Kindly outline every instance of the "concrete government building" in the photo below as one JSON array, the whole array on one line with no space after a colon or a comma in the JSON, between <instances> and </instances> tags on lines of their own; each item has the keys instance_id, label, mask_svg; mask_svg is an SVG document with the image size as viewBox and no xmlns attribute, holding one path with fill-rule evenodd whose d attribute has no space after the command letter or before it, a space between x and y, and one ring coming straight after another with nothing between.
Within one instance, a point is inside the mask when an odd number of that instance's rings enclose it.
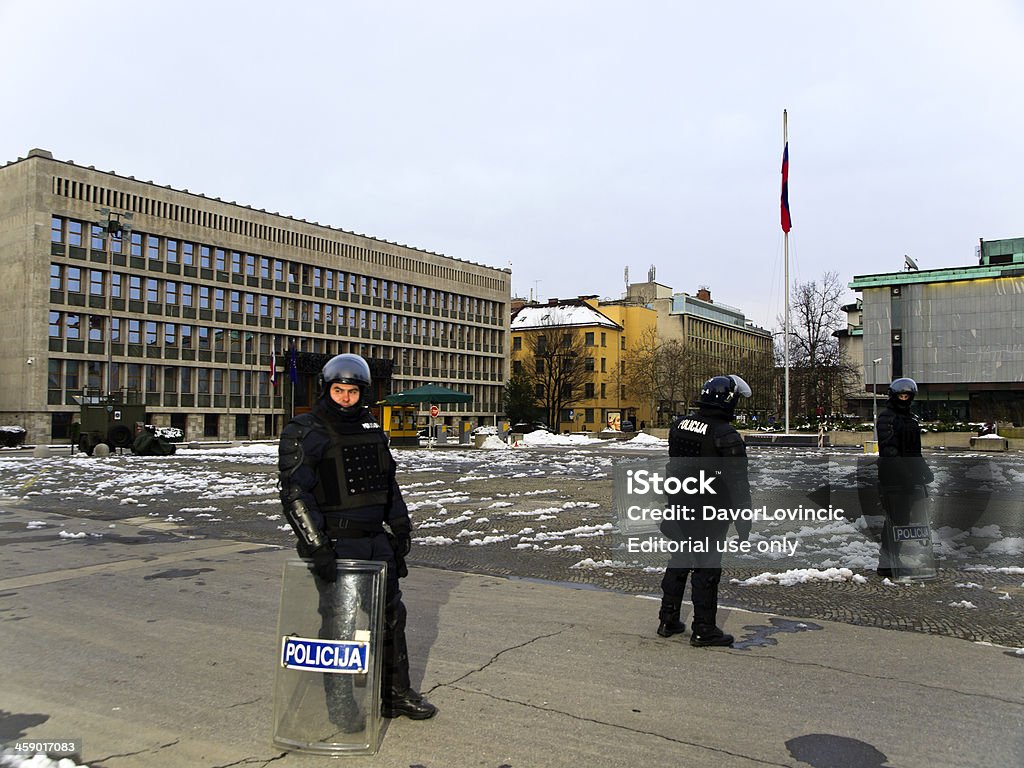
<instances>
[{"instance_id":1,"label":"concrete government building","mask_svg":"<svg viewBox=\"0 0 1024 768\"><path fill-rule=\"evenodd\" d=\"M500 412L506 378L511 286L511 270L491 267L54 159L49 151L36 149L0 169L0 424L24 426L28 443L67 440L79 413L76 397L116 392L145 404L146 423L183 429L185 440L274 437L291 413L309 409L318 372L329 356L352 351L369 359L375 382L374 398L430 383L472 394L472 403L441 406L449 420L492 423ZM273 357L277 384L269 382Z\"/></svg>"},{"instance_id":2,"label":"concrete government building","mask_svg":"<svg viewBox=\"0 0 1024 768\"><path fill-rule=\"evenodd\" d=\"M908 261L908 271L855 276L849 286L863 295L860 304L860 328L852 321L847 333L850 351L861 349L866 391L876 387L883 396L891 379L902 377L914 378L920 389L914 405L926 419L990 421L1024 424L1024 238L981 240L976 252L977 264L920 271Z\"/></svg>"}]
</instances>

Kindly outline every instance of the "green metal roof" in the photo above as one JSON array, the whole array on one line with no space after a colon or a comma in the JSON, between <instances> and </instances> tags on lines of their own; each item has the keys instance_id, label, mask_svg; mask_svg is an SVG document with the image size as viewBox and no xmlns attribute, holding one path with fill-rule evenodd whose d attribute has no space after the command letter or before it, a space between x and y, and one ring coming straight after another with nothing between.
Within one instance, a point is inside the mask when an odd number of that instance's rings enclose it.
<instances>
[{"instance_id":1,"label":"green metal roof","mask_svg":"<svg viewBox=\"0 0 1024 768\"><path fill-rule=\"evenodd\" d=\"M439 404L446 403L471 402L473 398L471 394L458 391L432 384L428 384L409 390L389 395L379 402L396 405L401 404L414 405L424 403L435 403Z\"/></svg>"},{"instance_id":2,"label":"green metal roof","mask_svg":"<svg viewBox=\"0 0 1024 768\"><path fill-rule=\"evenodd\" d=\"M1024 264L1018 263L1001 265L983 265L929 270L911 271L855 276L848 286L855 290L896 285L903 285L983 279L992 278L1024 276Z\"/></svg>"}]
</instances>

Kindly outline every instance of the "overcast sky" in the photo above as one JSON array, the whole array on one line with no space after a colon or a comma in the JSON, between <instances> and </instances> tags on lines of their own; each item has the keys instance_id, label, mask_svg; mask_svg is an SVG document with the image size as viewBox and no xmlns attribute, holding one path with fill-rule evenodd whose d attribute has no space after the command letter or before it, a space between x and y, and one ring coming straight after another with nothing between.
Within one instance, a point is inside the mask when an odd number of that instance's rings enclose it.
<instances>
[{"instance_id":1,"label":"overcast sky","mask_svg":"<svg viewBox=\"0 0 1024 768\"><path fill-rule=\"evenodd\" d=\"M852 2L521 0L503 3L474 0L336 0L332 2L73 0L0 0L5 119L0 122L0 163L22 157L33 147L49 149L55 157L497 267L512 266L514 294L544 298L591 294L618 299L627 266L632 282L644 281L653 264L657 281L689 294L706 284L716 300L740 308L760 326L775 327L783 306L783 237L778 219L784 108L790 113L791 280L805 282L835 270L846 283L856 274L899 271L907 253L924 269L973 264L978 240L1024 236L1024 63L1024 4L1013 0L859 0Z\"/></svg>"}]
</instances>

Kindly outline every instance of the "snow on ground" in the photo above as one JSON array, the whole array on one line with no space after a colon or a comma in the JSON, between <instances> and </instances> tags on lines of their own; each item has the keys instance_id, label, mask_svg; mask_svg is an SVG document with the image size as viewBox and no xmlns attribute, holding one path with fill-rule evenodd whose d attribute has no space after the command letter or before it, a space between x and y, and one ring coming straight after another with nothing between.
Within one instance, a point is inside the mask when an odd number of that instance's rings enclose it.
<instances>
[{"instance_id":1,"label":"snow on ground","mask_svg":"<svg viewBox=\"0 0 1024 768\"><path fill-rule=\"evenodd\" d=\"M596 439L584 434L578 434L558 435L541 430L538 430L531 433L524 435L518 445L531 447L548 446L577 445L586 445L590 443L596 442Z\"/></svg>"},{"instance_id":2,"label":"snow on ground","mask_svg":"<svg viewBox=\"0 0 1024 768\"><path fill-rule=\"evenodd\" d=\"M613 435L619 439L604 439L596 437L591 433L581 433L555 434L541 430L536 431L523 436L517 447L535 447L572 445L589 447L630 448L639 448L651 450L667 450L668 441L643 433L637 433L629 439L623 439L624 433L606 429L602 433Z\"/></svg>"},{"instance_id":3,"label":"snow on ground","mask_svg":"<svg viewBox=\"0 0 1024 768\"><path fill-rule=\"evenodd\" d=\"M28 756L17 754L12 749L1 749L0 754L0 768L90 768L86 765L81 765L68 758L63 758L56 760L51 759L43 754Z\"/></svg>"},{"instance_id":4,"label":"snow on ground","mask_svg":"<svg viewBox=\"0 0 1024 768\"><path fill-rule=\"evenodd\" d=\"M511 446L500 438L495 435L488 435L479 447L488 450L503 449L507 449Z\"/></svg>"},{"instance_id":5,"label":"snow on ground","mask_svg":"<svg viewBox=\"0 0 1024 768\"><path fill-rule=\"evenodd\" d=\"M1006 537L986 547L982 553L992 555L1019 555L1024 554L1024 538L1020 537Z\"/></svg>"},{"instance_id":6,"label":"snow on ground","mask_svg":"<svg viewBox=\"0 0 1024 768\"><path fill-rule=\"evenodd\" d=\"M1016 575L1024 575L1024 567L1018 567L1014 566L1008 567L978 566L969 566L964 570L992 573L998 573Z\"/></svg>"},{"instance_id":7,"label":"snow on ground","mask_svg":"<svg viewBox=\"0 0 1024 768\"><path fill-rule=\"evenodd\" d=\"M668 440L660 438L644 433L637 433L634 437L626 441L622 441L617 443L616 447L638 448L667 449L668 444Z\"/></svg>"},{"instance_id":8,"label":"snow on ground","mask_svg":"<svg viewBox=\"0 0 1024 768\"><path fill-rule=\"evenodd\" d=\"M773 585L790 586L815 582L834 582L849 581L859 584L867 584L867 579L847 568L828 568L824 570L810 568L812 569L794 569L779 573L763 573L743 580L731 579L731 583L743 586L754 586Z\"/></svg>"},{"instance_id":9,"label":"snow on ground","mask_svg":"<svg viewBox=\"0 0 1024 768\"><path fill-rule=\"evenodd\" d=\"M601 504L564 499L554 487L544 487L544 478L608 481L628 450L665 456L668 442L639 432L628 440L604 440L585 434L557 435L540 431L527 435L515 450L492 434L493 451L465 447L395 450L400 473L436 478L402 485L419 532L416 542L428 546L504 547L513 550L577 552L584 547L605 546L610 556L578 561L574 567L647 569L651 563L621 561L619 551L609 548L614 530L611 498ZM217 522L237 508L252 516L251 504L267 508L254 514L269 521L281 520L276 483L277 444L271 442L190 450L185 444L171 457L55 455L47 459L18 455L0 455L0 494L27 496L46 493L74 509L88 498L113 505L128 506L171 523ZM785 554L751 560L782 572L772 583L796 583L835 578L836 573L873 570L877 564L881 516L867 515L820 524L793 525L772 521L756 525L751 542L796 542L808 568L788 568ZM805 488L824 482L841 491L854 491L863 483L863 458L827 450L785 449L751 451L751 475L756 494L788 491L798 478ZM976 515L965 526L937 525L932 535L936 555L961 565L995 563L1024 554L1024 537L1017 521L1008 528ZM953 456L965 466L933 462L939 489L966 477L973 490L1015 495L1024 479L1024 456ZM492 478L530 478L537 490L509 493L466 491ZM35 520L28 526L61 538L73 547L87 535L66 521L48 526L46 520ZM595 520L585 521L585 510L593 507ZM246 466L259 466L263 472L246 471ZM161 513L144 509L159 504Z\"/></svg>"}]
</instances>

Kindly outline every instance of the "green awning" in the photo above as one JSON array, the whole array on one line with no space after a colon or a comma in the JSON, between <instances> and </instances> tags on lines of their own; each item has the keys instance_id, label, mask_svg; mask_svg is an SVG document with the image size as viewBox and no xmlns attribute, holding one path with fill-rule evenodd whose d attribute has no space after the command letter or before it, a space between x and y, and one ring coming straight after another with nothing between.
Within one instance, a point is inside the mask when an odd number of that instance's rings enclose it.
<instances>
[{"instance_id":1,"label":"green awning","mask_svg":"<svg viewBox=\"0 0 1024 768\"><path fill-rule=\"evenodd\" d=\"M471 394L461 392L437 385L429 384L409 390L392 394L385 397L381 402L386 404L397 405L411 405L427 403L432 404L471 402L473 398Z\"/></svg>"}]
</instances>

